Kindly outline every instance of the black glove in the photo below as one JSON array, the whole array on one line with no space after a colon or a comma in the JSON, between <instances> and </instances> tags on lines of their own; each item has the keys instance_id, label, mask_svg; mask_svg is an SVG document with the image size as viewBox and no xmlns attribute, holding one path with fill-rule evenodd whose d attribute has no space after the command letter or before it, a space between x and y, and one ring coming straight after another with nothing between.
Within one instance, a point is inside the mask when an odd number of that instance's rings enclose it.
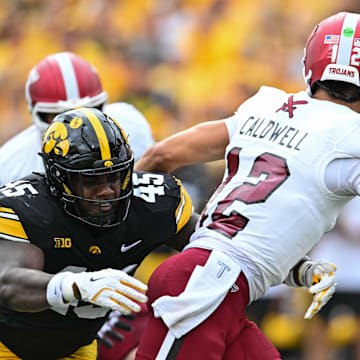
<instances>
[{"instance_id":1,"label":"black glove","mask_svg":"<svg viewBox=\"0 0 360 360\"><path fill-rule=\"evenodd\" d=\"M123 315L117 311L112 311L109 316L108 320L104 324L98 332L99 342L105 346L109 348L113 347L113 340L120 342L124 340L124 336L115 330L116 328L124 331L128 332L132 331L132 326L126 322L125 322L120 319L125 319L133 321L135 319L135 315L132 314L128 315Z\"/></svg>"}]
</instances>

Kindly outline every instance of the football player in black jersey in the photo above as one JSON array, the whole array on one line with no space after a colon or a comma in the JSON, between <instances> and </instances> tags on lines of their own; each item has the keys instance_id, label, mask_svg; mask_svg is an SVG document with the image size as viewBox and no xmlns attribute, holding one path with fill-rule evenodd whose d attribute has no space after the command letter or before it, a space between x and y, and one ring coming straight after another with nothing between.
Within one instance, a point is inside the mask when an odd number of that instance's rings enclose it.
<instances>
[{"instance_id":1,"label":"football player in black jersey","mask_svg":"<svg viewBox=\"0 0 360 360\"><path fill-rule=\"evenodd\" d=\"M45 174L34 174L0 187L0 359L64 359L95 360L97 356L96 335L110 310L118 310L125 314L140 310L139 303L147 301L145 294L146 285L130 276L145 257L158 246L165 243L180 251L194 228L196 215L192 214L191 200L178 179L166 174L133 171L133 156L126 137L121 128L114 120L96 109L78 108L63 113L57 116L44 135L41 155L45 165Z\"/></svg>"}]
</instances>

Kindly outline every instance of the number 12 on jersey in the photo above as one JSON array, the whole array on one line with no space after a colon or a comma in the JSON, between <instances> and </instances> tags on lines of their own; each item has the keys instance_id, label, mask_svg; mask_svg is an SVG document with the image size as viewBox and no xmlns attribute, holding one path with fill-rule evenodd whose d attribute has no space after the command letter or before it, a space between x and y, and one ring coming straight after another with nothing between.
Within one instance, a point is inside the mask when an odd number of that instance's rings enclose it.
<instances>
[{"instance_id":1,"label":"number 12 on jersey","mask_svg":"<svg viewBox=\"0 0 360 360\"><path fill-rule=\"evenodd\" d=\"M215 230L230 238L236 235L238 231L243 230L248 223L249 219L237 211L237 202L239 201L248 205L265 202L273 192L281 186L290 175L286 160L280 156L267 152L265 152L255 158L248 176L242 178L242 184L236 187L223 199L218 202L217 206L211 215L211 223L206 226L209 228ZM227 160L228 175L220 185L214 194L212 200L218 195L238 172L240 165L240 156L241 148L234 148L228 153ZM208 216L204 210L200 224L201 227Z\"/></svg>"}]
</instances>

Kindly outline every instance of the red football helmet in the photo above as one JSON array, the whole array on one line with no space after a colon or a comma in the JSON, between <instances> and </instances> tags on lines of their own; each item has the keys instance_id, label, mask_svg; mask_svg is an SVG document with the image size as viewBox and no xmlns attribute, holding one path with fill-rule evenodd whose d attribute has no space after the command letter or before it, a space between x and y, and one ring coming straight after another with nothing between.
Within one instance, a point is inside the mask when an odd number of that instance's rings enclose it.
<instances>
[{"instance_id":1,"label":"red football helmet","mask_svg":"<svg viewBox=\"0 0 360 360\"><path fill-rule=\"evenodd\" d=\"M360 15L355 13L341 12L330 17L320 22L315 28L308 39L304 50L305 52L303 60L304 64L304 77L306 82L308 94L312 94L312 88L314 83L318 81L329 80L335 80L350 83L360 87L359 75L360 69Z\"/></svg>"},{"instance_id":2,"label":"red football helmet","mask_svg":"<svg viewBox=\"0 0 360 360\"><path fill-rule=\"evenodd\" d=\"M49 124L39 116L39 113L53 113L57 114L75 107L97 107L103 105L107 100L107 93L103 91L100 79L96 70L92 65L79 56L69 52L63 52L50 55L46 57L31 69L26 84L25 93L29 109L32 115L32 119L34 123L42 132L45 131Z\"/></svg>"}]
</instances>

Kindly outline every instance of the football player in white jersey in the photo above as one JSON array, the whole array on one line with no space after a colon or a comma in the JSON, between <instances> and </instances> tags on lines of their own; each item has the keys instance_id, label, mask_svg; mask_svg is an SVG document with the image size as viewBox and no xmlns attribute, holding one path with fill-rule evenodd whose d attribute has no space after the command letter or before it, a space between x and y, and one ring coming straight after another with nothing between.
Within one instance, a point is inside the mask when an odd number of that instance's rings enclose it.
<instances>
[{"instance_id":1,"label":"football player in white jersey","mask_svg":"<svg viewBox=\"0 0 360 360\"><path fill-rule=\"evenodd\" d=\"M99 76L95 68L88 62L81 57L71 52L62 52L49 55L36 64L29 73L25 89L25 93L29 109L31 113L33 124L12 138L0 148L0 186L4 184L30 174L34 171L39 172L44 172L43 161L38 154L41 150L41 138L52 119L59 113L75 107L84 106L98 108L117 120L122 125L134 152L136 161L153 142L150 126L144 116L132 105L123 102L107 104L108 94L103 90Z\"/></svg>"},{"instance_id":2,"label":"football player in white jersey","mask_svg":"<svg viewBox=\"0 0 360 360\"><path fill-rule=\"evenodd\" d=\"M184 251L161 264L150 279L148 294L153 313L139 347L136 359L253 359L279 359L280 355L259 330L246 319L244 308L249 303L264 295L270 287L283 283L310 286L317 276L313 277L306 270L311 264L304 258L324 234L332 229L339 213L345 204L360 193L360 78L360 14L342 12L323 20L312 32L305 46L304 69L307 90L292 94L270 87L261 87L258 93L241 105L233 116L224 120L203 123L162 141L147 151L136 169L168 172L179 166L220 159L225 155L226 169L222 183L205 206L196 230ZM311 287L315 299L304 317L311 318L332 294L335 287L329 286L335 267L328 263L317 263L320 283ZM294 271L287 275L294 265L298 273L294 278Z\"/></svg>"}]
</instances>

